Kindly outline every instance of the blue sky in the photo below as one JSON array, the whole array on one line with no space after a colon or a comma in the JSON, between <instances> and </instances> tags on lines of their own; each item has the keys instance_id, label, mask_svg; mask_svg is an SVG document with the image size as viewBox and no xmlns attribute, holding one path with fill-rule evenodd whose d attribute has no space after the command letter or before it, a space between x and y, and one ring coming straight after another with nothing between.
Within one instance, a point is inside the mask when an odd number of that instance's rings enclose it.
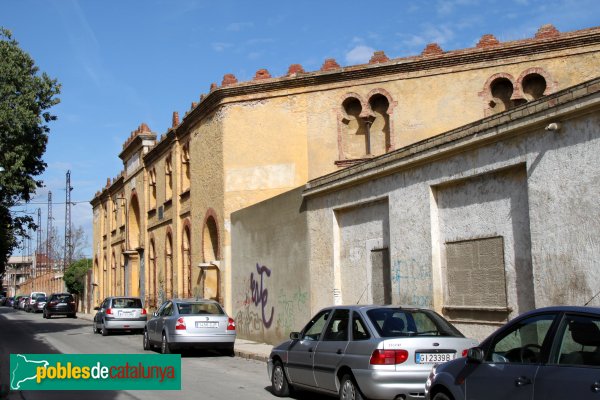
<instances>
[{"instance_id":1,"label":"blue sky","mask_svg":"<svg viewBox=\"0 0 600 400\"><path fill-rule=\"evenodd\" d=\"M170 127L173 110L182 116L201 95L208 92L212 82L220 84L224 74L232 73L241 81L251 80L257 70L265 68L275 77L285 75L290 64L300 63L306 71L318 71L326 58L335 58L342 67L367 62L375 50L383 50L389 58L419 55L427 43L436 42L445 50L473 47L483 34L492 33L501 41L531 38L540 26L550 23L562 32L600 26L600 2L596 0L530 0L494 1L472 0L428 1L381 0L374 2L347 0L260 1L196 0L0 0L0 25L10 30L22 48L32 56L39 68L62 83L61 104L51 110L59 119L52 123L48 148L44 158L48 166L42 178L46 185L29 205L18 209L28 212L42 211L42 224L45 231L48 190L52 190L54 226L64 233L65 173L71 170L72 200L78 203L72 210L73 224L84 228L88 235L87 254L91 255L92 212L89 203L96 191L104 187L108 178L117 176L124 166L118 156L128 135L144 121L160 136ZM35 234L31 247L35 250Z\"/></svg>"}]
</instances>

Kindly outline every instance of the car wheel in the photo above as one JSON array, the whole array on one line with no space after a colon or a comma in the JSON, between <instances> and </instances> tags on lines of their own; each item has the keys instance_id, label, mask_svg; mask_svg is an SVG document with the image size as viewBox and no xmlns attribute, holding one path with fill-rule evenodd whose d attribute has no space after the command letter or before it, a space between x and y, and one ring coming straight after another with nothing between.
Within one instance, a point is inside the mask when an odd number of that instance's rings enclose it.
<instances>
[{"instance_id":1,"label":"car wheel","mask_svg":"<svg viewBox=\"0 0 600 400\"><path fill-rule=\"evenodd\" d=\"M360 391L353 378L350 374L345 374L342 379L339 395L339 400L365 400L360 392Z\"/></svg>"},{"instance_id":2,"label":"car wheel","mask_svg":"<svg viewBox=\"0 0 600 400\"><path fill-rule=\"evenodd\" d=\"M102 336L108 336L109 334L109 330L106 328L104 322L102 325L101 332Z\"/></svg>"},{"instance_id":3,"label":"car wheel","mask_svg":"<svg viewBox=\"0 0 600 400\"><path fill-rule=\"evenodd\" d=\"M149 339L148 332L145 330L144 329L143 336L143 349L146 350L151 350L152 348L152 344L151 344Z\"/></svg>"},{"instance_id":4,"label":"car wheel","mask_svg":"<svg viewBox=\"0 0 600 400\"><path fill-rule=\"evenodd\" d=\"M276 361L273 367L273 371L271 379L272 385L273 394L279 397L287 397L290 393L290 386L288 381L282 364L280 361Z\"/></svg>"},{"instance_id":5,"label":"car wheel","mask_svg":"<svg viewBox=\"0 0 600 400\"><path fill-rule=\"evenodd\" d=\"M166 333L163 332L161 346L161 353L164 354L169 354L171 353L171 349L167 339Z\"/></svg>"},{"instance_id":6,"label":"car wheel","mask_svg":"<svg viewBox=\"0 0 600 400\"><path fill-rule=\"evenodd\" d=\"M433 398L433 400L452 400L452 398L444 393L442 392L438 392Z\"/></svg>"}]
</instances>

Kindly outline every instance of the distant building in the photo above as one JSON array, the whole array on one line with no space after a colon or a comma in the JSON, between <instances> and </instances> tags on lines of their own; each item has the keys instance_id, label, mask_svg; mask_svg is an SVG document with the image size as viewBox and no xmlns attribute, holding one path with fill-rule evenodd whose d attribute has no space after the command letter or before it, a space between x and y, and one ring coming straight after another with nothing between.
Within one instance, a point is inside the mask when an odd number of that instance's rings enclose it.
<instances>
[{"instance_id":1,"label":"distant building","mask_svg":"<svg viewBox=\"0 0 600 400\"><path fill-rule=\"evenodd\" d=\"M343 200L345 191L321 204L314 185L370 166L379 173L382 161L409 152L416 154L445 143L445 132L483 130L493 121L511 121L509 110L535 109L548 96L596 77L600 58L600 28L563 33L548 25L541 28L534 38L501 43L491 35L484 35L475 48L447 51L432 43L418 56L390 60L383 52L376 52L368 64L341 68L333 59L326 60L319 71L307 72L293 64L285 77L271 77L267 70L259 70L251 82L240 82L232 75L225 75L220 86L213 84L209 93L201 97L181 119L174 113L171 129L160 137L144 124L131 134L119 156L125 165L121 174L108 182L91 201L94 214L93 265L94 303L109 294L142 295L151 308L169 296L199 296L219 299L238 320L241 336L274 343L300 324L318 307L338 301L399 301L446 310L434 295L451 283L441 279L430 258L416 258L414 266L398 267L399 276L420 285L416 277L438 275L423 286L413 288L416 297L394 296L393 254L403 260L407 243L432 249L425 216L420 214L398 235L390 220L423 208L422 197L405 198L394 209L373 181L369 172L346 184L360 189L350 195L355 200ZM331 209L341 201L347 208L357 204L367 214L348 214L349 231L341 230L332 236L328 230L335 218L346 216ZM368 275L345 275L335 270L352 266ZM378 292L364 285L372 281L378 273L382 287ZM381 270L366 269L367 246L371 262L382 266ZM437 165L429 154L412 162ZM324 213L303 213L317 203ZM469 157L455 160L458 165L475 163ZM257 207L273 201L280 205L266 210ZM344 247L345 240L357 240L356 246ZM418 176L403 181L418 186ZM497 255L503 245L490 243ZM535 303L525 302L519 311ZM460 233L453 236L460 243Z\"/></svg>"}]
</instances>

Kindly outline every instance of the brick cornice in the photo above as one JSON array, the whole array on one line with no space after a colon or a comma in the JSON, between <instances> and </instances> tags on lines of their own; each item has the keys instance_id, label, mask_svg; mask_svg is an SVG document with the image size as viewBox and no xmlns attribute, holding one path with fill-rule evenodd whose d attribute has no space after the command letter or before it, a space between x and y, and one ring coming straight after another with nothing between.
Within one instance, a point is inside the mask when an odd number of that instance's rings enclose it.
<instances>
[{"instance_id":1,"label":"brick cornice","mask_svg":"<svg viewBox=\"0 0 600 400\"><path fill-rule=\"evenodd\" d=\"M309 72L304 74L291 77L287 76L256 81L244 82L225 87L215 88L193 109L187 114L182 122L176 129L178 135L184 135L196 124L228 98L299 88L304 88L343 82L348 82L382 76L392 75L446 68L485 62L492 62L505 59L513 59L517 57L530 56L569 49L595 45L600 45L600 28L592 28L584 30L562 34L558 37L543 39L528 39L503 43L487 48L472 48L445 52L436 56L431 55L392 59L386 63L368 64L346 67L330 71Z\"/></svg>"}]
</instances>

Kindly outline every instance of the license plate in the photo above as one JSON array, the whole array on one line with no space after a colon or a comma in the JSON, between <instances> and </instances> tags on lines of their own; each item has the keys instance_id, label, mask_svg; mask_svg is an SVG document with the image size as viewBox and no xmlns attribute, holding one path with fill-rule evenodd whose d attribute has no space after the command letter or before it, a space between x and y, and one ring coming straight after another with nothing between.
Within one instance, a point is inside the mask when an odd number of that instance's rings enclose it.
<instances>
[{"instance_id":1,"label":"license plate","mask_svg":"<svg viewBox=\"0 0 600 400\"><path fill-rule=\"evenodd\" d=\"M131 311L119 311L118 316L121 317L131 317L133 316L133 312Z\"/></svg>"},{"instance_id":2,"label":"license plate","mask_svg":"<svg viewBox=\"0 0 600 400\"><path fill-rule=\"evenodd\" d=\"M219 322L196 322L196 327L199 328L217 328L219 324L217 323Z\"/></svg>"},{"instance_id":3,"label":"license plate","mask_svg":"<svg viewBox=\"0 0 600 400\"><path fill-rule=\"evenodd\" d=\"M418 364L437 363L441 363L449 361L454 359L454 353L416 353L416 363Z\"/></svg>"}]
</instances>

